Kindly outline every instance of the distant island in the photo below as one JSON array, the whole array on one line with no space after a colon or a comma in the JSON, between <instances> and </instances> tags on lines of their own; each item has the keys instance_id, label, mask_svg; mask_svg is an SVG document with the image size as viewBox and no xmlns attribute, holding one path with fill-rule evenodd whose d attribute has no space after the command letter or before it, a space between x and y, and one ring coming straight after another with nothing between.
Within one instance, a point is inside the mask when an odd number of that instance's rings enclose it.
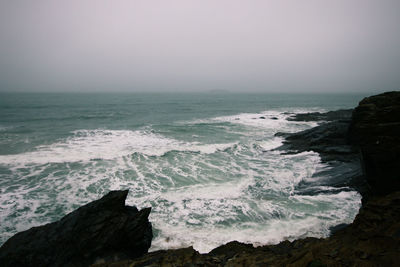
<instances>
[{"instance_id":1,"label":"distant island","mask_svg":"<svg viewBox=\"0 0 400 267\"><path fill-rule=\"evenodd\" d=\"M210 93L220 94L225 93L230 93L230 91L225 89L213 89L208 91Z\"/></svg>"}]
</instances>

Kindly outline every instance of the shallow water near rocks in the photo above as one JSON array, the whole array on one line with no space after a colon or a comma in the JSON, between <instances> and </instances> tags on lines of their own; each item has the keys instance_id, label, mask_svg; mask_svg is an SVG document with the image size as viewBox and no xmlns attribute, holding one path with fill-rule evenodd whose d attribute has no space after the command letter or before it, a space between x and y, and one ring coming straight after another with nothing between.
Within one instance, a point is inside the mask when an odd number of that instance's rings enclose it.
<instances>
[{"instance_id":1,"label":"shallow water near rocks","mask_svg":"<svg viewBox=\"0 0 400 267\"><path fill-rule=\"evenodd\" d=\"M154 237L151 250L192 246L200 252L207 252L220 245L233 240L259 245L276 243L307 236L326 237L331 226L352 222L361 204L361 195L347 187L335 187L337 176L329 173L329 166L321 162L318 153L308 152L289 155L273 149L281 145L283 138L273 136L278 132L296 132L316 126L317 122L299 122L285 120L292 114L354 107L363 96L357 95L232 94L171 94L1 94L0 101L0 244L19 231L56 220L80 206L101 197L110 190L129 189L127 204L139 207L152 207L150 219L153 225Z\"/></svg>"}]
</instances>

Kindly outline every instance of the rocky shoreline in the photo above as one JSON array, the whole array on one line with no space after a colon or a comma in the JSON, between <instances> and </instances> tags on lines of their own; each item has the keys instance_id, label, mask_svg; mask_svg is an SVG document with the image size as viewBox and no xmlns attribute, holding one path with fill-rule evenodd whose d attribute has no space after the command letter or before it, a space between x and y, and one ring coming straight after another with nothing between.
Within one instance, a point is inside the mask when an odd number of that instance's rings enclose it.
<instances>
[{"instance_id":1,"label":"rocky shoreline","mask_svg":"<svg viewBox=\"0 0 400 267\"><path fill-rule=\"evenodd\" d=\"M127 191L113 191L101 199L88 204L69 214L59 221L18 233L7 241L0 249L0 266L191 266L396 266L400 260L400 174L397 170L400 163L400 92L390 92L363 99L354 110L342 110L333 112L300 114L290 117L289 120L308 121L325 121L320 126L294 134L280 133L276 134L285 138L284 145L278 149L285 153L297 153L311 150L319 153L322 160L331 166L330 172L339 177L337 186L348 186L354 188L363 195L363 206L351 225L340 225L332 229L332 234L328 239L307 238L291 242L285 241L278 244L256 247L234 241L219 247L206 254L200 254L191 247L173 250L166 250L147 253L151 243L152 234L151 225L148 220L150 209L138 210L134 207L124 206Z\"/></svg>"},{"instance_id":2,"label":"rocky shoreline","mask_svg":"<svg viewBox=\"0 0 400 267\"><path fill-rule=\"evenodd\" d=\"M329 176L334 177L330 182L334 180L335 184L320 184L321 186L326 185L337 187L352 187L362 195L364 201L368 198L369 192L368 186L364 177L361 166L359 153L359 149L349 142L350 135L349 130L354 109L343 110L332 111L325 113L311 113L297 114L288 118L288 120L297 121L324 121L320 125L310 129L295 133L277 133L276 136L285 137L284 144L276 149L284 153L293 154L308 151L313 151L319 153L322 162L327 163L329 167ZM315 176L321 175L326 176L324 173L316 173Z\"/></svg>"}]
</instances>

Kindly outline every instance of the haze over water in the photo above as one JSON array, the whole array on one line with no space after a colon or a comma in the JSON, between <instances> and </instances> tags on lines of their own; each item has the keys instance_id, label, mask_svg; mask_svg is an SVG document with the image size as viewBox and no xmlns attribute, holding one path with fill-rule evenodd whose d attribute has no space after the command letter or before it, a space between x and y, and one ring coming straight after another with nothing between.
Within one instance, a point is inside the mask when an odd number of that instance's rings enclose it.
<instances>
[{"instance_id":1,"label":"haze over water","mask_svg":"<svg viewBox=\"0 0 400 267\"><path fill-rule=\"evenodd\" d=\"M375 92L398 90L400 86L400 30L400 1L396 0L247 0L150 0L68 0L16 0L0 2L0 91L35 91L58 92L73 91L134 92L162 91L205 92L216 89L246 92Z\"/></svg>"}]
</instances>

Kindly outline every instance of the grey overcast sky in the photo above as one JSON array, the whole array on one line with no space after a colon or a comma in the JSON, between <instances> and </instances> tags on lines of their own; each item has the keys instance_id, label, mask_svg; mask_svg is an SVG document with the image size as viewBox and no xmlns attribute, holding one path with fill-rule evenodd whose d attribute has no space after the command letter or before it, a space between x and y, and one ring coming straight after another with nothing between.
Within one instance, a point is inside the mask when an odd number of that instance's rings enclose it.
<instances>
[{"instance_id":1,"label":"grey overcast sky","mask_svg":"<svg viewBox=\"0 0 400 267\"><path fill-rule=\"evenodd\" d=\"M275 92L368 92L400 89L400 0L183 0L0 0L0 91L204 91L215 90Z\"/></svg>"}]
</instances>

